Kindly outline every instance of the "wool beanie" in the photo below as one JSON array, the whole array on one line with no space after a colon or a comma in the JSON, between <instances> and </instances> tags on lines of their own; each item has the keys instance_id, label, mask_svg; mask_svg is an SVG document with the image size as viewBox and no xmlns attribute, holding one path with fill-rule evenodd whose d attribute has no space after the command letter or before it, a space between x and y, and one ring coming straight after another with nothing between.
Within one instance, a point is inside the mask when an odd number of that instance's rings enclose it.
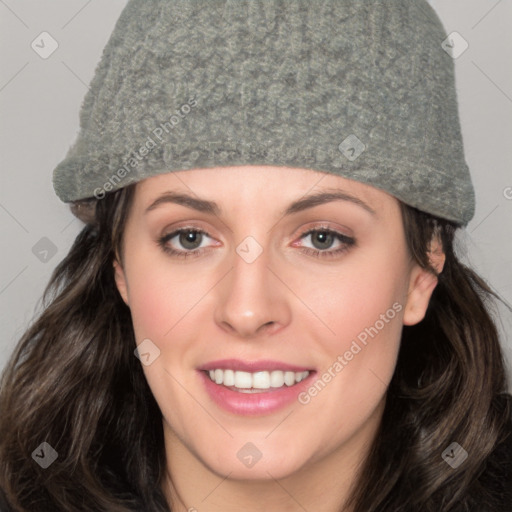
<instances>
[{"instance_id":1,"label":"wool beanie","mask_svg":"<svg viewBox=\"0 0 512 512\"><path fill-rule=\"evenodd\" d=\"M465 226L474 215L474 191L464 155L456 95L453 58L441 47L447 36L437 14L425 0L129 0L105 48L81 109L79 135L63 161L53 170L53 182L56 193L65 203L86 199L102 199L106 194L149 177L174 171L227 166L266 165L310 169L349 178L382 189L411 206Z\"/></svg>"}]
</instances>

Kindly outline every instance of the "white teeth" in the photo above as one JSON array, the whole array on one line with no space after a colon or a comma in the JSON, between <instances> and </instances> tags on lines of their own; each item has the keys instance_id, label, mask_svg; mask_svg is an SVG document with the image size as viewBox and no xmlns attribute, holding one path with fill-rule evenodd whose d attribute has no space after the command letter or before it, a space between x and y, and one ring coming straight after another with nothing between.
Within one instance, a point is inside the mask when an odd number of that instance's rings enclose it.
<instances>
[{"instance_id":1,"label":"white teeth","mask_svg":"<svg viewBox=\"0 0 512 512\"><path fill-rule=\"evenodd\" d=\"M262 372L257 372L253 374L252 375L252 386L253 388L262 389L266 389L270 387L270 379L269 372L265 371L260 371Z\"/></svg>"},{"instance_id":2,"label":"white teeth","mask_svg":"<svg viewBox=\"0 0 512 512\"><path fill-rule=\"evenodd\" d=\"M285 372L284 375L284 381L287 386L291 386L295 384L295 373L293 372Z\"/></svg>"},{"instance_id":3,"label":"white teeth","mask_svg":"<svg viewBox=\"0 0 512 512\"><path fill-rule=\"evenodd\" d=\"M284 372L280 371L272 371L270 374L270 386L273 387L277 388L278 387L282 387L284 384Z\"/></svg>"},{"instance_id":4,"label":"white teeth","mask_svg":"<svg viewBox=\"0 0 512 512\"><path fill-rule=\"evenodd\" d=\"M235 372L232 370L224 370L223 375L223 384L226 386L234 386L235 384Z\"/></svg>"},{"instance_id":5,"label":"white teeth","mask_svg":"<svg viewBox=\"0 0 512 512\"><path fill-rule=\"evenodd\" d=\"M235 387L244 389L248 389L252 387L252 377L250 373L241 371L236 371L234 374L235 383L234 384ZM216 370L216 372L218 371L223 372L222 370Z\"/></svg>"},{"instance_id":6,"label":"white teeth","mask_svg":"<svg viewBox=\"0 0 512 512\"><path fill-rule=\"evenodd\" d=\"M284 371L277 370L272 372L262 371L251 373L249 372L218 369L208 371L209 378L216 383L229 387L235 387L241 389L260 389L265 390L271 388L279 388L285 386L291 386L303 380L309 375L309 371L300 372Z\"/></svg>"}]
</instances>

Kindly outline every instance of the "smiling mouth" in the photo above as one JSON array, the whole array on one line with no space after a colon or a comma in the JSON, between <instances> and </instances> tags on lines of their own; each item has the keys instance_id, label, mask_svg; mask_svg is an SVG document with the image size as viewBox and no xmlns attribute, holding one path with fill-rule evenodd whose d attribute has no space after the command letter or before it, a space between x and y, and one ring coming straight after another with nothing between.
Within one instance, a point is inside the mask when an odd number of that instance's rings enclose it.
<instances>
[{"instance_id":1,"label":"smiling mouth","mask_svg":"<svg viewBox=\"0 0 512 512\"><path fill-rule=\"evenodd\" d=\"M272 391L294 386L309 376L311 372L307 371L298 372L277 370L271 371L262 371L254 372L236 371L228 369L213 369L204 371L211 381L237 392L246 393L260 393Z\"/></svg>"}]
</instances>

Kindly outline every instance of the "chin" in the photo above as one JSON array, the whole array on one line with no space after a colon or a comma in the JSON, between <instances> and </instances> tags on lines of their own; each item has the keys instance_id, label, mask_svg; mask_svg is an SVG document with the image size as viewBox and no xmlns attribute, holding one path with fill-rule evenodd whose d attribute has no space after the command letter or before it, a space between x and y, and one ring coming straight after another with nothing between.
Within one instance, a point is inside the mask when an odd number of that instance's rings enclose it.
<instances>
[{"instance_id":1,"label":"chin","mask_svg":"<svg viewBox=\"0 0 512 512\"><path fill-rule=\"evenodd\" d=\"M206 440L189 448L201 464L220 477L225 478L228 474L230 479L243 480L267 480L272 478L285 478L302 469L311 459L313 454L303 449L307 444L306 439L301 440L300 436L294 435L290 432L285 435L272 434L268 440L264 438L268 435L268 431L259 434L237 435L223 442L215 441L210 442ZM313 446L309 447L314 450Z\"/></svg>"},{"instance_id":2,"label":"chin","mask_svg":"<svg viewBox=\"0 0 512 512\"><path fill-rule=\"evenodd\" d=\"M296 459L291 460L284 454L279 454L283 459L279 460L274 456L269 460L265 460L264 456L250 467L245 465L236 458L223 461L216 460L208 461L203 460L203 463L214 473L220 477L225 479L228 474L230 480L251 481L256 481L258 480L265 481L273 479L282 479L292 475L303 468L305 461L302 463Z\"/></svg>"}]
</instances>

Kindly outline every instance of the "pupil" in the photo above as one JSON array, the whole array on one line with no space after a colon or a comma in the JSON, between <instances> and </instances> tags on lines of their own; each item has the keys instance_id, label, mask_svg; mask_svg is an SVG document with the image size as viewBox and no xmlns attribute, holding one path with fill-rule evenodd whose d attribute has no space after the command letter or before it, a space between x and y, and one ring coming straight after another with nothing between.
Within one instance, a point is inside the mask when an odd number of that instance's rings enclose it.
<instances>
[{"instance_id":1,"label":"pupil","mask_svg":"<svg viewBox=\"0 0 512 512\"><path fill-rule=\"evenodd\" d=\"M313 237L313 240L314 245L316 245L314 242L315 242L315 238L320 239L320 247L316 248L324 249L331 245L333 236L331 233L323 232L317 232L316 237Z\"/></svg>"},{"instance_id":2,"label":"pupil","mask_svg":"<svg viewBox=\"0 0 512 512\"><path fill-rule=\"evenodd\" d=\"M201 236L201 234L197 232L189 231L180 234L180 242L181 243L183 247L190 249L194 249L197 248L193 245L197 244L197 242L196 238Z\"/></svg>"}]
</instances>

